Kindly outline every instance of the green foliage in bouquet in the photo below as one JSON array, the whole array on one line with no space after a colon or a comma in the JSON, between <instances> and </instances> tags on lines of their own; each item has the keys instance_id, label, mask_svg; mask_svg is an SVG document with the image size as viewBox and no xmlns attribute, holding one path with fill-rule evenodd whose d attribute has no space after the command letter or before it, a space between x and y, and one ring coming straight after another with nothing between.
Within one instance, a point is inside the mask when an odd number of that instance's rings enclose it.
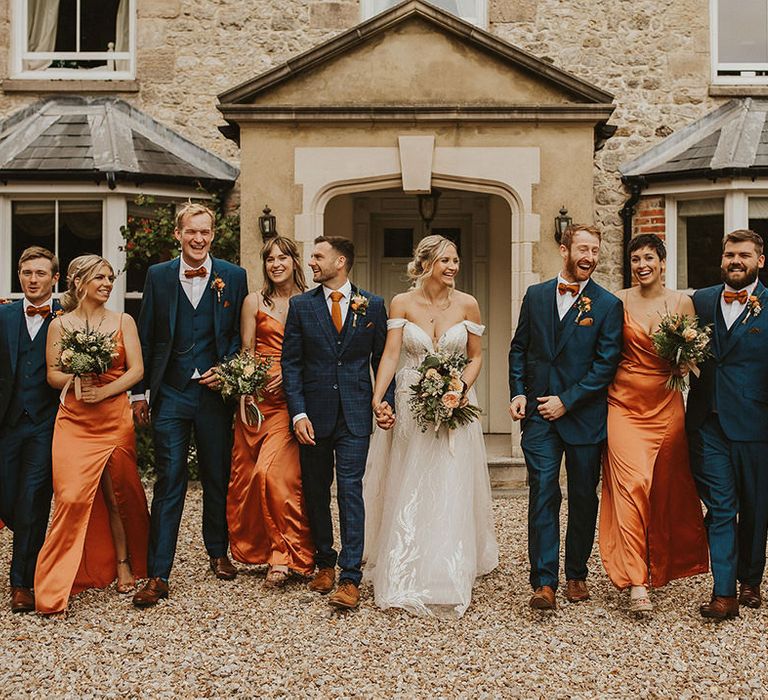
<instances>
[{"instance_id":1,"label":"green foliage in bouquet","mask_svg":"<svg viewBox=\"0 0 768 700\"><path fill-rule=\"evenodd\" d=\"M86 323L85 328L78 329L66 328L62 323L62 335L59 343L60 351L58 363L61 370L65 373L80 376L88 374L102 374L109 369L116 354L116 347L115 332L105 333L91 327Z\"/></svg>"},{"instance_id":2,"label":"green foliage in bouquet","mask_svg":"<svg viewBox=\"0 0 768 700\"><path fill-rule=\"evenodd\" d=\"M463 354L434 352L427 354L417 370L421 375L418 382L410 386L411 394L408 405L417 423L424 433L431 426L436 433L442 424L451 430L477 419L481 413L479 407L469 404L461 405L465 387L460 375L470 362Z\"/></svg>"},{"instance_id":3,"label":"green foliage in bouquet","mask_svg":"<svg viewBox=\"0 0 768 700\"><path fill-rule=\"evenodd\" d=\"M699 327L698 317L681 314L666 313L662 318L658 330L650 336L656 352L659 357L668 361L672 367L673 371L666 383L668 389L683 391L686 386L685 377L679 373L688 370L699 376L698 368L711 354L711 326Z\"/></svg>"},{"instance_id":4,"label":"green foliage in bouquet","mask_svg":"<svg viewBox=\"0 0 768 700\"><path fill-rule=\"evenodd\" d=\"M269 378L269 371L272 365L272 357L255 355L247 350L243 350L217 366L216 371L220 381L219 390L224 399L240 398L241 406L241 411L249 424L260 426L263 420L263 416L257 404L262 398L262 393ZM253 397L254 400L247 401L245 397Z\"/></svg>"}]
</instances>

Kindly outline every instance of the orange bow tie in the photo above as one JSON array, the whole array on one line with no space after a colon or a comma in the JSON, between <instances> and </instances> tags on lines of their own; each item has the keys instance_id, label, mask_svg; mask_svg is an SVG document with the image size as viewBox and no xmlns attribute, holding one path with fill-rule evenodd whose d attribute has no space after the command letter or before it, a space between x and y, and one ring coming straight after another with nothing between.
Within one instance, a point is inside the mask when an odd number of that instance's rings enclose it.
<instances>
[{"instance_id":1,"label":"orange bow tie","mask_svg":"<svg viewBox=\"0 0 768 700\"><path fill-rule=\"evenodd\" d=\"M39 315L44 319L50 314L51 310L50 305L45 305L40 307L30 306L27 307L26 312L27 316L32 317Z\"/></svg>"},{"instance_id":2,"label":"orange bow tie","mask_svg":"<svg viewBox=\"0 0 768 700\"><path fill-rule=\"evenodd\" d=\"M577 296L580 291L580 285L577 283L573 283L567 284L562 282L558 284L558 290L560 295L563 295L569 292L573 296Z\"/></svg>"},{"instance_id":3,"label":"orange bow tie","mask_svg":"<svg viewBox=\"0 0 768 700\"><path fill-rule=\"evenodd\" d=\"M723 297L726 303L730 304L737 300L739 304L746 304L748 297L748 293L746 289L743 289L737 292L734 292L726 290L723 293Z\"/></svg>"},{"instance_id":4,"label":"orange bow tie","mask_svg":"<svg viewBox=\"0 0 768 700\"><path fill-rule=\"evenodd\" d=\"M201 277L202 278L207 276L207 271L204 265L199 268L195 269L188 269L184 271L185 278L189 279L197 277Z\"/></svg>"}]
</instances>

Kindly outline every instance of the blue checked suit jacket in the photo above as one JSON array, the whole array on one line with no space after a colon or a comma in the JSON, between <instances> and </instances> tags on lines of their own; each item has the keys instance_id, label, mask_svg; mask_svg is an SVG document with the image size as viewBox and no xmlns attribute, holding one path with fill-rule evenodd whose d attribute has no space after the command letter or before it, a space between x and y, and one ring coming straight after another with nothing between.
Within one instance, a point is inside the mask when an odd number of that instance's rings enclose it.
<instances>
[{"instance_id":1,"label":"blue checked suit jacket","mask_svg":"<svg viewBox=\"0 0 768 700\"><path fill-rule=\"evenodd\" d=\"M282 353L283 384L291 417L305 412L313 425L316 437L327 437L333 433L341 410L350 433L358 437L370 435L373 427L371 366L376 373L383 352L387 331L387 317L383 299L353 286L352 293L364 295L369 301L366 314L357 316L350 307L340 335L334 327L321 286L291 299L285 329ZM386 399L394 409L394 382L388 389Z\"/></svg>"},{"instance_id":2,"label":"blue checked suit jacket","mask_svg":"<svg viewBox=\"0 0 768 700\"><path fill-rule=\"evenodd\" d=\"M717 411L721 428L730 441L768 441L768 353L765 346L768 341L768 294L765 286L759 281L754 292L762 309L760 315L749 314L747 309L734 323L728 333L718 309L724 285L720 284L699 290L693 296L694 307L701 325L713 324L711 349L714 356L703 364L699 378L691 375L691 388L687 403L686 426L689 431L700 428L712 411Z\"/></svg>"}]
</instances>

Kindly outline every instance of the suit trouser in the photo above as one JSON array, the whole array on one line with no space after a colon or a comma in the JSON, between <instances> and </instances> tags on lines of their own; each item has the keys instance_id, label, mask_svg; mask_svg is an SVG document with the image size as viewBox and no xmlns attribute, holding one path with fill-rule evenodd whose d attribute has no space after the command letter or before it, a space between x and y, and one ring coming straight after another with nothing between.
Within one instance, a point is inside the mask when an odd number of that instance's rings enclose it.
<instances>
[{"instance_id":1,"label":"suit trouser","mask_svg":"<svg viewBox=\"0 0 768 700\"><path fill-rule=\"evenodd\" d=\"M156 479L152 502L148 573L150 577L168 578L172 568L188 482L188 452L192 433L194 429L200 479L203 490L203 537L208 556L219 557L227 554L228 538L226 515L226 501L231 465L232 433L232 413L218 393L202 386L196 381L191 381L183 392L163 383L152 405L152 422L154 442Z\"/></svg>"},{"instance_id":2,"label":"suit trouser","mask_svg":"<svg viewBox=\"0 0 768 700\"><path fill-rule=\"evenodd\" d=\"M603 442L592 445L569 445L562 440L553 423L537 417L532 417L526 421L522 436L522 444L529 480L528 539L531 585L534 589L543 586L558 587L560 533L559 516L562 497L559 480L562 458L565 453L568 493L568 512L565 554L565 572L567 580L585 580L588 573L587 563L593 547L598 507L597 487L599 480Z\"/></svg>"},{"instance_id":3,"label":"suit trouser","mask_svg":"<svg viewBox=\"0 0 768 700\"><path fill-rule=\"evenodd\" d=\"M714 586L713 593L719 596L735 596L737 580L748 585L759 585L762 580L766 559L766 538L768 531L768 469L766 463L768 442L731 442L723 432L717 415L712 413L702 426L690 434L691 469L701 498L706 507L705 525L707 529Z\"/></svg>"},{"instance_id":4,"label":"suit trouser","mask_svg":"<svg viewBox=\"0 0 768 700\"><path fill-rule=\"evenodd\" d=\"M7 426L0 433L0 519L14 532L12 560L10 572L10 586L32 588L37 558L45 537L52 496L52 476L51 451L54 421L53 417L36 424L25 414L14 427Z\"/></svg>"},{"instance_id":5,"label":"suit trouser","mask_svg":"<svg viewBox=\"0 0 768 700\"><path fill-rule=\"evenodd\" d=\"M300 445L300 452L302 475L302 485L309 522L316 549L315 562L319 569L336 567L337 560L341 570L340 579L359 584L362 577L361 569L363 552L365 515L362 484L367 458L370 436L355 436L349 430L340 407L338 419L333 433L328 437L317 438L314 446ZM341 542L341 551L339 556L333 546L333 530L331 514L331 488L334 478L334 456L337 487Z\"/></svg>"}]
</instances>

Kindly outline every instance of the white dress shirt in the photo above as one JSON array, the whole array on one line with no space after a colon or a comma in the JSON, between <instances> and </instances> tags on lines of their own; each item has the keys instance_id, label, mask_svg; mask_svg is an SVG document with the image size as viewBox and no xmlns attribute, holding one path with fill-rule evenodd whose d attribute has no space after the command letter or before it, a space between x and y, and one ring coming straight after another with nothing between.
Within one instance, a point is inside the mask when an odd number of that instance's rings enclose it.
<instances>
[{"instance_id":1,"label":"white dress shirt","mask_svg":"<svg viewBox=\"0 0 768 700\"><path fill-rule=\"evenodd\" d=\"M720 306L726 326L729 330L734 323L742 313L746 307L748 300L742 305L737 300L727 304L722 293L720 300ZM753 283L746 288L748 297L752 295L757 285L757 279ZM724 291L738 292L740 290L736 290L725 284Z\"/></svg>"},{"instance_id":2,"label":"white dress shirt","mask_svg":"<svg viewBox=\"0 0 768 700\"><path fill-rule=\"evenodd\" d=\"M207 256L205 262L201 265L196 267L188 266L182 257L180 261L179 279L183 290L193 307L197 308L200 300L210 280L211 272L211 261L210 256ZM206 276L189 278L185 277L185 272L189 270L195 270L204 266L206 270Z\"/></svg>"},{"instance_id":3,"label":"white dress shirt","mask_svg":"<svg viewBox=\"0 0 768 700\"><path fill-rule=\"evenodd\" d=\"M560 274L558 274L556 292L556 298L558 315L560 320L562 320L568 312L578 297L578 295L575 296L568 292L564 294L559 294L559 284L572 284L564 279ZM579 294L582 293L589 280L586 280L579 283Z\"/></svg>"},{"instance_id":4,"label":"white dress shirt","mask_svg":"<svg viewBox=\"0 0 768 700\"><path fill-rule=\"evenodd\" d=\"M28 332L31 339L34 340L37 334L42 327L45 320L44 317L38 314L33 316L29 316L25 313L29 307L39 308L39 307L47 305L50 307L51 313L53 312L52 303L54 298L50 297L46 300L38 304L33 304L24 296L23 303L23 310Z\"/></svg>"}]
</instances>

